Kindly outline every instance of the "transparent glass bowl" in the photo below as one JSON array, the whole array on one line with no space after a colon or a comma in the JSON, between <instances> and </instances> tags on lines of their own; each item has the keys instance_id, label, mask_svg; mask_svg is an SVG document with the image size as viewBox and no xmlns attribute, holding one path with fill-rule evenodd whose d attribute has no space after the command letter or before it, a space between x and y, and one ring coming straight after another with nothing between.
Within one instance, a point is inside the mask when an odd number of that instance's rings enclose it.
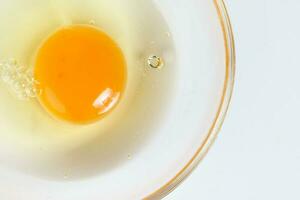
<instances>
[{"instance_id":1,"label":"transparent glass bowl","mask_svg":"<svg viewBox=\"0 0 300 200\"><path fill-rule=\"evenodd\" d=\"M147 134L132 134L124 135L119 138L99 137L100 143L95 143L95 148L89 148L88 154L84 146L75 152L85 156L76 161L77 157L72 154L73 164L80 167L84 162L95 163L95 167L89 169L91 173L83 178L72 178L72 170L63 172L66 176L59 179L36 176L33 169L18 170L14 167L4 167L7 160L13 159L0 152L0 199L7 200L44 200L121 199L161 199L177 187L193 170L205 155L211 146L223 123L230 101L234 83L235 65L235 52L233 36L229 18L223 0L153 0L164 17L174 41L176 52L176 75L174 81L173 93L166 97L168 105L164 114L159 123L153 123ZM143 120L158 117L153 113ZM159 99L159 96L149 97ZM102 149L101 144L106 144Z\"/></svg>"}]
</instances>

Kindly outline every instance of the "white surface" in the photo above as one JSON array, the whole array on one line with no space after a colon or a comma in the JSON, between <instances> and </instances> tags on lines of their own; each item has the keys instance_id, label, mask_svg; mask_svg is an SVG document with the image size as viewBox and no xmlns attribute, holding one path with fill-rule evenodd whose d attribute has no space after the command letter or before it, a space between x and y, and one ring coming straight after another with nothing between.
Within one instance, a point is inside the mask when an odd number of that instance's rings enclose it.
<instances>
[{"instance_id":1,"label":"white surface","mask_svg":"<svg viewBox=\"0 0 300 200\"><path fill-rule=\"evenodd\" d=\"M231 108L219 137L208 155L188 180L166 199L171 200L181 200L185 199L194 200L202 199L207 200L263 200L267 199L278 200L286 199L291 200L300 200L300 130L299 125L300 97L300 63L299 59L300 37L300 28L299 24L300 12L300 0L254 0L250 1L242 0L226 0L234 28L237 48L237 72L235 92Z\"/></svg>"}]
</instances>

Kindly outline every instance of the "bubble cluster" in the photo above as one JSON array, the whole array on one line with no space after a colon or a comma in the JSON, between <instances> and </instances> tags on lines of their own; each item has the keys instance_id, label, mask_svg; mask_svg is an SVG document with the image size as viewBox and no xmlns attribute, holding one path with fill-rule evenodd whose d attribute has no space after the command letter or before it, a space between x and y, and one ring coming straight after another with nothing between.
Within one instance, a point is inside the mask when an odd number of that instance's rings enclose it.
<instances>
[{"instance_id":1,"label":"bubble cluster","mask_svg":"<svg viewBox=\"0 0 300 200\"><path fill-rule=\"evenodd\" d=\"M8 85L8 86L17 97L23 100L28 100L32 98L36 98L42 92L39 88L39 84L33 77L32 73L23 66L19 65L15 59L8 59L10 60L0 61L0 80L6 84Z\"/></svg>"}]
</instances>

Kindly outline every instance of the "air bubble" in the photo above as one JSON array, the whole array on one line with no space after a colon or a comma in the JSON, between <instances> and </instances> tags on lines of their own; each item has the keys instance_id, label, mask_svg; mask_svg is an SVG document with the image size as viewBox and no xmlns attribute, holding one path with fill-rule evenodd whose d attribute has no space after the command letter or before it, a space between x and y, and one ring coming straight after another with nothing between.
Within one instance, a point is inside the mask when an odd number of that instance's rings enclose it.
<instances>
[{"instance_id":1,"label":"air bubble","mask_svg":"<svg viewBox=\"0 0 300 200\"><path fill-rule=\"evenodd\" d=\"M89 23L91 25L95 25L96 24L95 20L90 20Z\"/></svg>"},{"instance_id":2,"label":"air bubble","mask_svg":"<svg viewBox=\"0 0 300 200\"><path fill-rule=\"evenodd\" d=\"M149 56L149 57L147 61L148 62L148 66L153 67L151 68L155 68L157 69L163 67L164 63L162 58L158 56L154 55L153 55Z\"/></svg>"},{"instance_id":3,"label":"air bubble","mask_svg":"<svg viewBox=\"0 0 300 200\"><path fill-rule=\"evenodd\" d=\"M12 66L16 66L17 64L17 60L13 58L12 58L8 60L7 64Z\"/></svg>"}]
</instances>

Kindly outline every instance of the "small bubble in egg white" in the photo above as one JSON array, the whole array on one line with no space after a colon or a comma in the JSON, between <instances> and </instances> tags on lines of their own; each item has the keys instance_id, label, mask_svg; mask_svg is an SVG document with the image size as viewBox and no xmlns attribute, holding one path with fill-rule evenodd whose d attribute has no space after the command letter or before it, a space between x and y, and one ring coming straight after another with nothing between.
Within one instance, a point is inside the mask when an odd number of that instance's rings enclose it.
<instances>
[{"instance_id":1,"label":"small bubble in egg white","mask_svg":"<svg viewBox=\"0 0 300 200\"><path fill-rule=\"evenodd\" d=\"M13 58L12 58L8 60L8 64L11 65L17 65L17 60Z\"/></svg>"},{"instance_id":2,"label":"small bubble in egg white","mask_svg":"<svg viewBox=\"0 0 300 200\"><path fill-rule=\"evenodd\" d=\"M70 177L70 170L66 170L63 177L65 179L69 179Z\"/></svg>"},{"instance_id":3,"label":"small bubble in egg white","mask_svg":"<svg viewBox=\"0 0 300 200\"><path fill-rule=\"evenodd\" d=\"M171 33L169 32L167 32L165 33L167 37L171 37Z\"/></svg>"},{"instance_id":4,"label":"small bubble in egg white","mask_svg":"<svg viewBox=\"0 0 300 200\"><path fill-rule=\"evenodd\" d=\"M164 63L162 58L158 56L154 55L150 55L152 56L149 56L147 61L148 65L149 66L156 69L163 67Z\"/></svg>"},{"instance_id":5,"label":"small bubble in egg white","mask_svg":"<svg viewBox=\"0 0 300 200\"><path fill-rule=\"evenodd\" d=\"M95 20L90 20L89 23L91 25L95 25L96 24Z\"/></svg>"}]
</instances>

